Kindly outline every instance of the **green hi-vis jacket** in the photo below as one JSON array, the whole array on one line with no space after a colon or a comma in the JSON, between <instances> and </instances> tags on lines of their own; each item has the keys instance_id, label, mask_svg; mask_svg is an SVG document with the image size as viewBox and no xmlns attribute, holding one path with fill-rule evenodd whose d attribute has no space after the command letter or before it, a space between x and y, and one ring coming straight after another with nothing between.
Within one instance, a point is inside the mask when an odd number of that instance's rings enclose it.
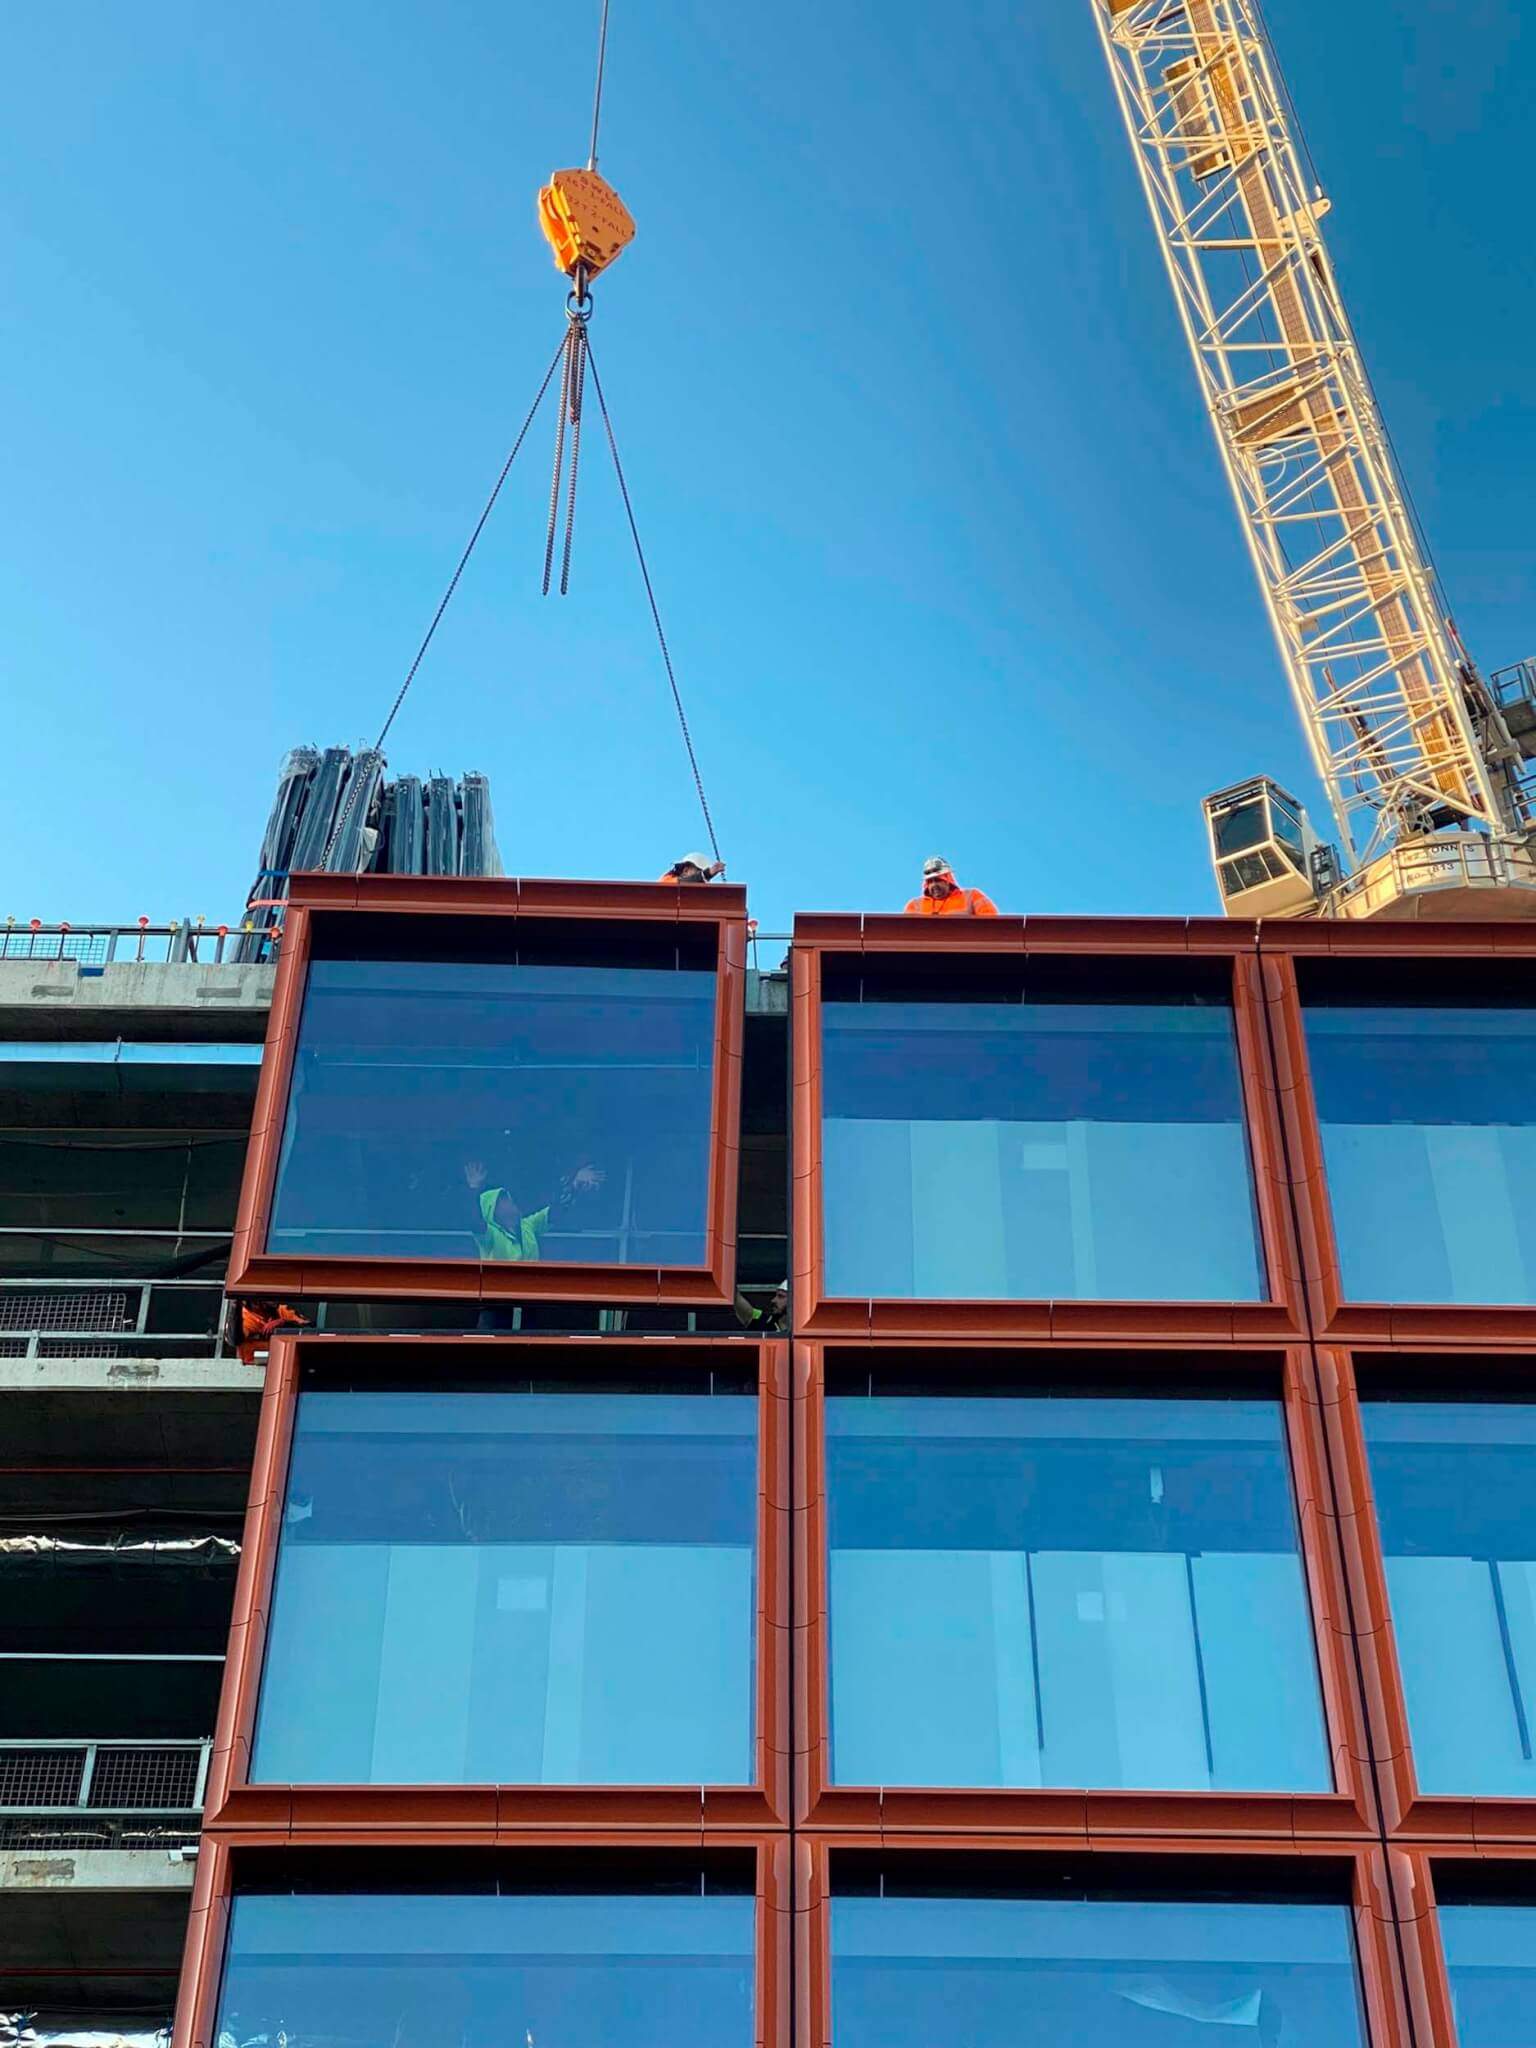
<instances>
[{"instance_id":1,"label":"green hi-vis jacket","mask_svg":"<svg viewBox=\"0 0 1536 2048\"><path fill-rule=\"evenodd\" d=\"M521 1216L516 1233L509 1232L495 1220L495 1209L505 1190L500 1188L487 1188L479 1195L479 1207L484 1226L476 1241L482 1257L491 1260L520 1262L541 1257L540 1236L548 1225L550 1212L548 1206Z\"/></svg>"}]
</instances>

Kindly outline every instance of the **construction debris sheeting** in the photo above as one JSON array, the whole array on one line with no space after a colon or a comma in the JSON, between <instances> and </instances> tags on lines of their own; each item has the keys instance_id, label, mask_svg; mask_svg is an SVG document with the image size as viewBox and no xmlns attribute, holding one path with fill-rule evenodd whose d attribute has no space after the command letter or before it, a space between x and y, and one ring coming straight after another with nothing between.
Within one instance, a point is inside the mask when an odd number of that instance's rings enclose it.
<instances>
[{"instance_id":1,"label":"construction debris sheeting","mask_svg":"<svg viewBox=\"0 0 1536 2048\"><path fill-rule=\"evenodd\" d=\"M386 778L386 758L375 749L301 747L291 750L283 761L261 849L259 870L248 900L246 928L236 957L247 962L266 958L268 932L281 923L291 874L312 871L482 876L501 874L487 777L467 771L457 783L451 776Z\"/></svg>"}]
</instances>

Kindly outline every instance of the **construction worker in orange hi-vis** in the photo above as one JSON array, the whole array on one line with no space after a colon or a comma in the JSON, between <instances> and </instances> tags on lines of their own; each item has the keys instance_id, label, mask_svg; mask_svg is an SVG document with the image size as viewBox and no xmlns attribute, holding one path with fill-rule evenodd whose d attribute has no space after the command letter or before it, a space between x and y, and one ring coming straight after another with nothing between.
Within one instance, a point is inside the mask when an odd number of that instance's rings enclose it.
<instances>
[{"instance_id":1,"label":"construction worker in orange hi-vis","mask_svg":"<svg viewBox=\"0 0 1536 2048\"><path fill-rule=\"evenodd\" d=\"M707 855L699 852L691 852L682 857L658 879L663 883L674 882L680 884L706 884L725 873L725 863L720 860L710 861Z\"/></svg>"},{"instance_id":2,"label":"construction worker in orange hi-vis","mask_svg":"<svg viewBox=\"0 0 1536 2048\"><path fill-rule=\"evenodd\" d=\"M998 916L996 905L979 889L963 889L959 887L948 861L940 857L932 857L924 863L922 894L905 905L905 914L926 916L957 915Z\"/></svg>"},{"instance_id":3,"label":"construction worker in orange hi-vis","mask_svg":"<svg viewBox=\"0 0 1536 2048\"><path fill-rule=\"evenodd\" d=\"M308 1320L287 1304L269 1300L242 1303L240 1311L240 1341L236 1353L243 1363L252 1365L265 1356L272 1336L285 1327L310 1328Z\"/></svg>"}]
</instances>

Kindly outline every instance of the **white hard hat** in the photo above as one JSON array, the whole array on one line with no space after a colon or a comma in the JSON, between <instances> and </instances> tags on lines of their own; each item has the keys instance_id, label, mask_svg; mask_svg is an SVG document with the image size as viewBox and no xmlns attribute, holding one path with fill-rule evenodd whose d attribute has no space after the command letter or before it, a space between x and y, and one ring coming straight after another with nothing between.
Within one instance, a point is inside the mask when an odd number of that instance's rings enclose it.
<instances>
[{"instance_id":1,"label":"white hard hat","mask_svg":"<svg viewBox=\"0 0 1536 2048\"><path fill-rule=\"evenodd\" d=\"M947 874L952 873L951 863L946 859L938 856L934 856L927 859L924 864L923 871L925 878L940 874Z\"/></svg>"},{"instance_id":2,"label":"white hard hat","mask_svg":"<svg viewBox=\"0 0 1536 2048\"><path fill-rule=\"evenodd\" d=\"M691 866L703 871L707 871L713 863L709 855L699 851L692 851L684 855L674 865L678 867Z\"/></svg>"}]
</instances>

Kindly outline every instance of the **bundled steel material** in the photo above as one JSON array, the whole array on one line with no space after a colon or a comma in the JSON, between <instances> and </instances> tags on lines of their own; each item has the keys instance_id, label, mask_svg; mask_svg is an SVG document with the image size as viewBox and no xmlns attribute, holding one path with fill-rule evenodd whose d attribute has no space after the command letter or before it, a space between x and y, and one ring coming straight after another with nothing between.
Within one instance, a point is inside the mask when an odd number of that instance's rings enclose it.
<instances>
[{"instance_id":1,"label":"bundled steel material","mask_svg":"<svg viewBox=\"0 0 1536 2048\"><path fill-rule=\"evenodd\" d=\"M495 876L501 872L495 840L488 779L481 774L467 773L462 777L460 873L467 876Z\"/></svg>"},{"instance_id":2,"label":"bundled steel material","mask_svg":"<svg viewBox=\"0 0 1536 2048\"><path fill-rule=\"evenodd\" d=\"M458 842L459 836L457 793L452 778L440 775L429 778L426 793L427 848L425 873L436 875L453 875L459 872Z\"/></svg>"},{"instance_id":3,"label":"bundled steel material","mask_svg":"<svg viewBox=\"0 0 1536 2048\"><path fill-rule=\"evenodd\" d=\"M386 778L385 756L372 749L302 747L293 749L284 757L236 958L248 962L269 958L270 933L281 921L291 875L301 872L498 875L502 871L495 839L488 779L468 772L458 784L449 776Z\"/></svg>"},{"instance_id":4,"label":"bundled steel material","mask_svg":"<svg viewBox=\"0 0 1536 2048\"><path fill-rule=\"evenodd\" d=\"M170 2019L157 2027L149 2016L108 2013L69 2013L34 2010L0 2010L0 2048L169 2048L172 2031Z\"/></svg>"}]
</instances>

